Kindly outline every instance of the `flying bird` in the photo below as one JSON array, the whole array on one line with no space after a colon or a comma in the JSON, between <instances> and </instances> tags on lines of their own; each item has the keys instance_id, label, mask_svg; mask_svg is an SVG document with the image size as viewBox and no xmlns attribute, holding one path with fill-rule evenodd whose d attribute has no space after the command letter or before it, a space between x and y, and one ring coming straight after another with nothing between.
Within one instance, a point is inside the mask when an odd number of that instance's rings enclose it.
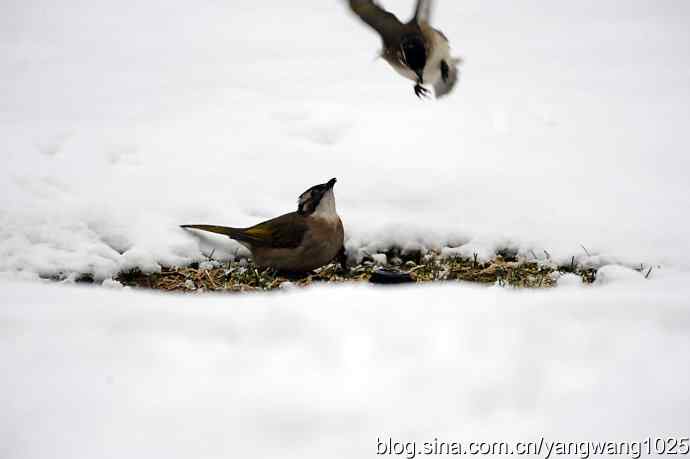
<instances>
[{"instance_id":1,"label":"flying bird","mask_svg":"<svg viewBox=\"0 0 690 459\"><path fill-rule=\"evenodd\" d=\"M445 34L429 25L433 0L417 0L414 16L409 22L403 23L393 14L385 10L372 0L349 0L349 5L352 11L381 36L383 43L382 57L401 75L415 82L414 91L419 98L428 96L429 90L423 85L431 85L437 98L444 96L452 91L458 80L458 66L462 60L451 56L449 42Z\"/></svg>"},{"instance_id":2,"label":"flying bird","mask_svg":"<svg viewBox=\"0 0 690 459\"><path fill-rule=\"evenodd\" d=\"M269 267L280 271L298 273L308 272L327 264L337 257L344 257L344 232L341 220L336 210L333 188L336 182L334 177L326 183L313 186L299 196L297 210L247 228L237 228L209 225L181 225L182 228L201 230L224 235L237 241L249 249L256 264L261 267Z\"/></svg>"}]
</instances>

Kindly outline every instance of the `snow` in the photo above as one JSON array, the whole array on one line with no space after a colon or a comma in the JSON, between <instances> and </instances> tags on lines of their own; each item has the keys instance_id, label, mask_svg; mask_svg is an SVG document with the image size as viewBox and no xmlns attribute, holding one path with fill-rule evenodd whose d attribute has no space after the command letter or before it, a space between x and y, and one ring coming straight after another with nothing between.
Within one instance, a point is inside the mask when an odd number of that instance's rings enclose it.
<instances>
[{"instance_id":1,"label":"snow","mask_svg":"<svg viewBox=\"0 0 690 459\"><path fill-rule=\"evenodd\" d=\"M465 59L455 93L440 101L417 101L409 84L375 57L379 39L349 14L344 1L250 1L25 0L0 3L0 358L0 458L374 457L377 439L469 441L536 441L643 440L649 436L687 436L690 417L688 350L690 346L690 216L690 128L690 3L675 0L585 1L438 0L435 23L450 37L454 53ZM583 286L577 275L561 275L554 290L526 291L462 284L385 288L362 285L323 286L303 289L287 281L274 294L212 295L199 292L165 296L133 290L112 279L116 272L135 267L151 272L170 265L247 256L246 249L224 237L193 235L178 228L183 222L245 226L295 209L300 192L337 176L335 192L351 258L395 262L382 253L395 244L405 251L434 249L446 256L490 258L501 248L547 262L600 267L595 285ZM72 282L82 273L92 273L101 287L77 287ZM383 4L406 17L413 2L385 0ZM58 284L37 279L61 275L67 280Z\"/></svg>"},{"instance_id":2,"label":"snow","mask_svg":"<svg viewBox=\"0 0 690 459\"><path fill-rule=\"evenodd\" d=\"M232 2L134 1L27 0L0 5L0 187L0 272L20 278L89 272L104 281L120 270L136 266L154 272L159 266L204 260L213 249L219 259L247 254L242 247L224 238L200 238L177 228L182 222L245 226L294 209L297 196L310 186L336 176L337 207L345 224L348 249L354 258L391 247L444 249L487 258L505 246L566 262L575 254L580 262L659 265L685 271L689 266L688 226L690 118L690 4L671 0L650 0L581 2L439 1L434 22L450 37L454 53L466 59L457 91L444 100L419 102L408 83L375 57L379 39L348 13L345 2L236 0ZM412 2L386 2L398 15L407 16Z\"/></svg>"},{"instance_id":3,"label":"snow","mask_svg":"<svg viewBox=\"0 0 690 459\"><path fill-rule=\"evenodd\" d=\"M596 282L601 284L626 280L639 281L643 278L645 274L622 266L612 265L607 265L598 270L597 275ZM650 276L653 270L653 266L649 272Z\"/></svg>"},{"instance_id":4,"label":"snow","mask_svg":"<svg viewBox=\"0 0 690 459\"><path fill-rule=\"evenodd\" d=\"M115 290L48 284L0 283L0 354L4 373L0 381L0 456L7 459L125 457L131 458L322 457L375 457L377 437L405 441L538 440L543 434L548 441L641 441L648 436L687 436L690 423L688 350L690 346L690 285L681 274L662 273L644 282L628 278L596 286L569 285L548 291L530 292L462 285L404 288L350 286L295 289L268 295L155 295L125 289Z\"/></svg>"}]
</instances>

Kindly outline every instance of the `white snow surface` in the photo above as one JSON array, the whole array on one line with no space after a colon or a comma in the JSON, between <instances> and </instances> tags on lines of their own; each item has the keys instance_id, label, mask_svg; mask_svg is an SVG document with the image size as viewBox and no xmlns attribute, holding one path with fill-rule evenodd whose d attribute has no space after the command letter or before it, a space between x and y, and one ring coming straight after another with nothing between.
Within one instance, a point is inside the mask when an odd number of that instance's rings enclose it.
<instances>
[{"instance_id":1,"label":"white snow surface","mask_svg":"<svg viewBox=\"0 0 690 459\"><path fill-rule=\"evenodd\" d=\"M678 0L580 1L438 0L434 21L465 61L457 91L441 101L417 101L410 85L376 57L379 39L348 12L344 1L155 0L27 0L0 2L0 358L0 458L324 458L376 456L377 438L425 441L536 441L643 440L648 436L688 436L690 371L686 361L690 342L690 244L688 240L690 197L690 2ZM182 222L246 226L296 208L296 197L309 186L337 177L336 198L352 257L367 253L383 264L388 247L439 249L446 255L491 257L497 248L512 247L524 255L603 266L594 285L584 287L573 274L560 277L559 288L535 292L461 284L388 289L349 285L300 289L288 283L280 292L258 295L160 295L132 291L110 278L118 271L136 266L148 271L205 259L203 252L224 260L247 252L229 239L194 235L177 228ZM107 289L16 280L91 272ZM410 13L413 1L384 0L383 4L404 17ZM655 266L650 276L612 264Z\"/></svg>"},{"instance_id":2,"label":"white snow surface","mask_svg":"<svg viewBox=\"0 0 690 459\"><path fill-rule=\"evenodd\" d=\"M545 249L555 260L586 257L581 245L600 262L661 264L687 270L689 263L690 154L690 2L677 0L583 1L440 0L433 21L450 37L454 53L466 59L457 91L443 100L421 102L414 97L410 82L397 76L377 55L379 38L349 13L344 1L163 0L60 0L25 0L0 2L0 271L28 277L89 272L103 280L132 265L154 271L162 264L179 264L201 259L215 247L217 257L231 257L243 249L224 238L201 238L177 228L182 222L244 226L296 209L296 197L308 187L335 176L338 209L345 223L349 253L376 252L394 244L409 248L450 248L457 253L490 257L498 247L512 247L542 257ZM411 12L412 0L382 2L404 18Z\"/></svg>"},{"instance_id":3,"label":"white snow surface","mask_svg":"<svg viewBox=\"0 0 690 459\"><path fill-rule=\"evenodd\" d=\"M377 457L377 437L403 441L540 441L642 441L648 437L687 437L690 424L690 367L686 364L690 342L690 284L673 272L643 282L621 275L618 282L591 286L572 285L536 292L456 285L391 289L360 286L325 287L263 295L160 295L121 290L13 282L0 284L0 359L4 369L0 382L0 455L3 459L158 458L354 458Z\"/></svg>"}]
</instances>

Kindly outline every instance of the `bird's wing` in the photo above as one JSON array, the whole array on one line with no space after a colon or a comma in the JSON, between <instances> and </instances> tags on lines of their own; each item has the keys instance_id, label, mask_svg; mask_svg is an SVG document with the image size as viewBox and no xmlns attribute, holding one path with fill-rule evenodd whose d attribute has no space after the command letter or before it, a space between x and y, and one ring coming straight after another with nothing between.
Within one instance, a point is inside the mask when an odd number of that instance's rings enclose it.
<instances>
[{"instance_id":1,"label":"bird's wing","mask_svg":"<svg viewBox=\"0 0 690 459\"><path fill-rule=\"evenodd\" d=\"M257 247L286 248L286 249L295 248L299 246L303 239L308 227L304 217L292 212L275 218L246 229L243 232L248 242Z\"/></svg>"},{"instance_id":2,"label":"bird's wing","mask_svg":"<svg viewBox=\"0 0 690 459\"><path fill-rule=\"evenodd\" d=\"M430 23L432 10L433 6L433 0L417 0L417 2L414 19L418 23L424 22Z\"/></svg>"},{"instance_id":3,"label":"bird's wing","mask_svg":"<svg viewBox=\"0 0 690 459\"><path fill-rule=\"evenodd\" d=\"M389 42L394 41L403 25L395 15L385 10L379 6L372 0L349 0L349 5L352 11L366 23L378 32L384 42Z\"/></svg>"},{"instance_id":4,"label":"bird's wing","mask_svg":"<svg viewBox=\"0 0 690 459\"><path fill-rule=\"evenodd\" d=\"M445 81L441 78L433 85L436 98L442 97L448 94L452 91L456 84L459 78L459 71L458 66L461 62L461 59L455 58L450 62L448 64L449 68L448 77Z\"/></svg>"}]
</instances>

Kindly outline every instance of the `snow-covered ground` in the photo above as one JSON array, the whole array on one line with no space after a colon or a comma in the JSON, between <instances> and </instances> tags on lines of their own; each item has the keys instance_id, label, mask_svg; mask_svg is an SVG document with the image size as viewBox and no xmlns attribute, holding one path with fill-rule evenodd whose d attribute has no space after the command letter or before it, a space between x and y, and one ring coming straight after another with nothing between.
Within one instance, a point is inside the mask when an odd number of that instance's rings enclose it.
<instances>
[{"instance_id":1,"label":"snow-covered ground","mask_svg":"<svg viewBox=\"0 0 690 459\"><path fill-rule=\"evenodd\" d=\"M690 266L688 231L690 144L690 3L676 0L578 1L440 0L434 22L451 38L454 52L466 59L457 91L445 100L421 102L413 96L412 87L376 57L379 38L350 15L344 1L188 1L26 0L0 3L0 155L0 271L30 275L93 271L101 279L132 265L155 270L158 263L176 264L199 258L206 246L176 225L189 222L246 225L295 209L296 196L311 185L337 176L337 198L352 253L365 246L369 252L391 245L464 246L462 253L486 256L507 245L566 260L585 251L629 264L656 263L682 268ZM403 18L412 10L411 0L383 2ZM239 247L223 238L215 254L228 257Z\"/></svg>"},{"instance_id":2,"label":"snow-covered ground","mask_svg":"<svg viewBox=\"0 0 690 459\"><path fill-rule=\"evenodd\" d=\"M688 436L690 424L690 372L687 355L690 348L690 286L676 275L663 275L644 283L610 272L619 281L595 286L567 285L551 291L531 292L457 285L400 289L361 287L326 287L267 295L207 295L167 296L102 289L16 283L0 285L0 360L4 368L0 384L0 457L5 459L46 458L87 459L111 457L134 458L354 458L377 457L377 437L420 441L538 441L543 434L547 441L642 441L648 436Z\"/></svg>"},{"instance_id":3,"label":"snow-covered ground","mask_svg":"<svg viewBox=\"0 0 690 459\"><path fill-rule=\"evenodd\" d=\"M343 1L165 0L26 0L0 2L0 357L0 458L375 457L377 436L421 441L520 440L644 440L645 436L688 435L690 406L687 352L690 347L689 216L690 201L690 2L680 0L580 1L439 0L435 19L465 63L457 92L440 101L417 101L410 85L375 57L379 39L349 14ZM298 193L335 175L337 200L351 255L399 244L405 247L452 247L452 253L489 255L505 245L541 256L546 249L554 259L657 266L649 278L620 266L603 267L593 287L568 276L550 291L525 292L460 284L400 289L342 286L244 296L164 296L119 289L48 285L37 276L91 272L111 286L110 276L122 269L186 263L215 247L216 258L235 255L239 247L227 239L202 240L177 228L180 223L249 224L294 209ZM413 2L386 0L385 4L404 17Z\"/></svg>"}]
</instances>

